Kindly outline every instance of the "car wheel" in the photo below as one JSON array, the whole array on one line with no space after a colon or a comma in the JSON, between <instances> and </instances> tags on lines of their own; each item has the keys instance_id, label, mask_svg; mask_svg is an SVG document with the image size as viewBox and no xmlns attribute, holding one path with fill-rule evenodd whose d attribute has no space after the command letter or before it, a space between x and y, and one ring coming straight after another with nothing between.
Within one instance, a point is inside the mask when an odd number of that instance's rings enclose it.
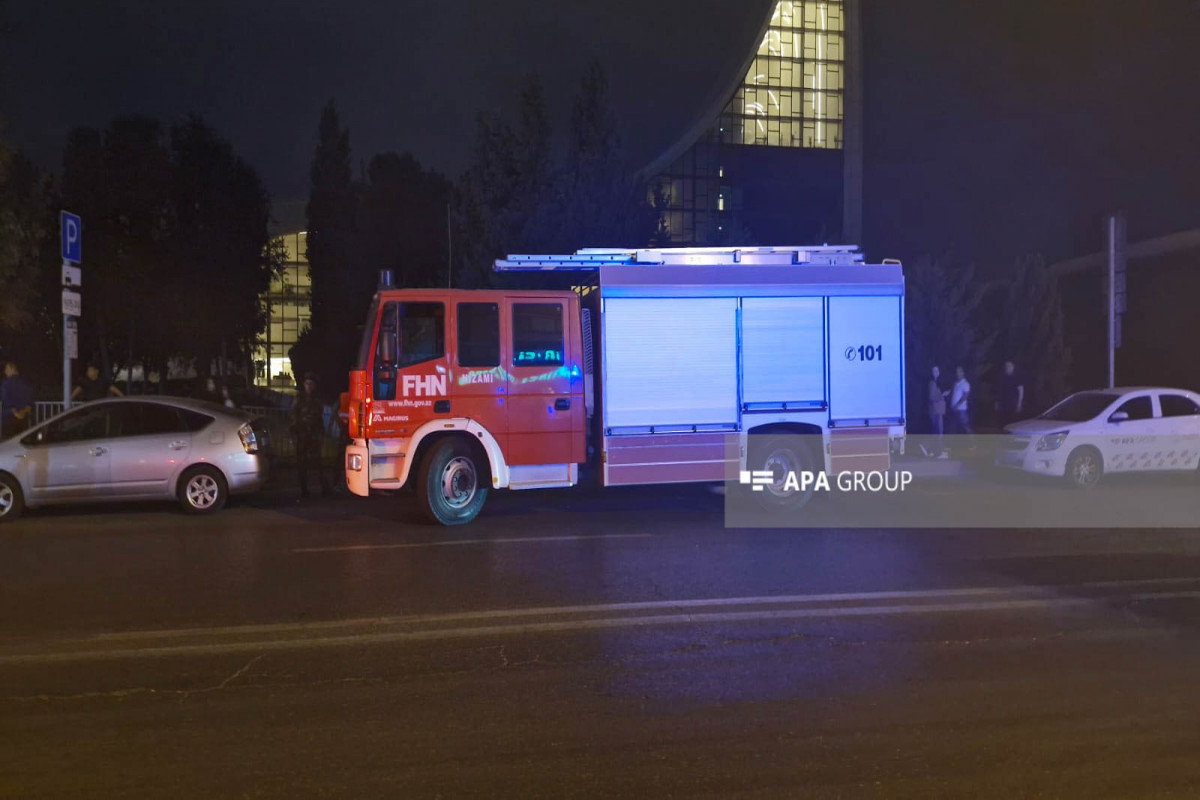
<instances>
[{"instance_id":1,"label":"car wheel","mask_svg":"<svg viewBox=\"0 0 1200 800\"><path fill-rule=\"evenodd\" d=\"M465 444L451 438L435 444L426 454L419 469L416 489L418 501L423 512L431 521L448 526L468 523L476 517L485 503L488 488L483 479L485 472L471 448Z\"/></svg>"},{"instance_id":2,"label":"car wheel","mask_svg":"<svg viewBox=\"0 0 1200 800\"><path fill-rule=\"evenodd\" d=\"M191 514L205 514L218 512L225 505L228 495L227 483L219 470L210 466L197 466L186 470L179 480L178 499L184 511Z\"/></svg>"},{"instance_id":3,"label":"car wheel","mask_svg":"<svg viewBox=\"0 0 1200 800\"><path fill-rule=\"evenodd\" d=\"M747 488L765 509L773 511L795 510L801 508L811 499L814 489L811 482L802 488L787 485L788 473L796 474L797 484L804 485L800 479L802 473L815 471L817 467L813 450L802 435L791 434L760 437L750 436L748 467L752 472L772 472L772 483L761 485L763 489L756 491L753 483Z\"/></svg>"},{"instance_id":4,"label":"car wheel","mask_svg":"<svg viewBox=\"0 0 1200 800\"><path fill-rule=\"evenodd\" d=\"M0 473L0 523L8 522L20 517L24 509L24 503L23 496L19 482L12 476L6 473Z\"/></svg>"},{"instance_id":5,"label":"car wheel","mask_svg":"<svg viewBox=\"0 0 1200 800\"><path fill-rule=\"evenodd\" d=\"M1071 453L1067 461L1065 478L1072 487L1078 489L1090 489L1098 483L1103 473L1103 465L1100 453L1091 447L1081 447Z\"/></svg>"}]
</instances>

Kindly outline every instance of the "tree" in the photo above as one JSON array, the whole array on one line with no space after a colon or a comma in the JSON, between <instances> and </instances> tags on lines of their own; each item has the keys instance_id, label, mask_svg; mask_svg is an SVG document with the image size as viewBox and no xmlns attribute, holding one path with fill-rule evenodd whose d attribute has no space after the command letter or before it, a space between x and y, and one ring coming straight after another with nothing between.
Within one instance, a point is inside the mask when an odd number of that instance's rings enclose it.
<instances>
[{"instance_id":1,"label":"tree","mask_svg":"<svg viewBox=\"0 0 1200 800\"><path fill-rule=\"evenodd\" d=\"M932 366L939 366L944 374L952 377L956 366L963 366L972 382L972 393L976 408L981 407L982 391L978 379L980 368L986 364L996 334L983 332L986 285L976 279L973 267L954 265L950 257L936 259L927 256L918 259L905 270L905 345L908 370L908 417L912 420L926 420L928 415L926 389Z\"/></svg>"},{"instance_id":2,"label":"tree","mask_svg":"<svg viewBox=\"0 0 1200 800\"><path fill-rule=\"evenodd\" d=\"M1063 315L1057 278L1039 254L1017 259L1011 278L1001 287L1003 294L995 363L1011 360L1017 365L1025 379L1025 409L1032 412L1043 410L1070 393L1068 374L1071 363L1071 350L1065 343Z\"/></svg>"},{"instance_id":3,"label":"tree","mask_svg":"<svg viewBox=\"0 0 1200 800\"><path fill-rule=\"evenodd\" d=\"M454 206L455 286L508 285L491 271L492 260L510 253L569 252L585 246L645 247L661 236L661 202L650 202L648 187L627 168L608 94L607 80L599 61L588 64L572 113L564 163L554 164L551 132L540 82L531 76L522 91L515 129L495 113L479 115L471 164L456 187ZM546 274L520 276L521 284L561 288L578 281L578 276Z\"/></svg>"},{"instance_id":4,"label":"tree","mask_svg":"<svg viewBox=\"0 0 1200 800\"><path fill-rule=\"evenodd\" d=\"M232 146L196 116L167 129L148 116L115 119L103 132L82 127L71 132L64 155L61 205L81 215L85 228L84 269L87 275L85 312L80 322L80 360L93 361L110 376L118 365L154 367L165 380L171 360L191 361L204 371L216 360L223 364L237 356L249 361L248 349L266 323L261 297L283 258L271 249L268 228L270 204L256 172L233 152Z\"/></svg>"},{"instance_id":5,"label":"tree","mask_svg":"<svg viewBox=\"0 0 1200 800\"><path fill-rule=\"evenodd\" d=\"M352 274L356 264L356 200L352 177L349 131L341 126L334 101L330 100L323 110L318 127L318 138L311 167L311 189L307 209L307 255L312 285L312 316L310 326L302 333L290 356L297 373L316 372L322 392L328 393L345 384L354 351L355 326L348 321L364 314L363 307L355 308Z\"/></svg>"},{"instance_id":6,"label":"tree","mask_svg":"<svg viewBox=\"0 0 1200 800\"><path fill-rule=\"evenodd\" d=\"M611 105L606 74L599 60L592 60L587 67L572 110L566 163L561 178L557 182L557 195L554 209L561 215L554 250L566 252L589 246L618 247L639 247L649 244L659 231L661 215L660 204L650 203L647 185L626 167L624 153Z\"/></svg>"},{"instance_id":7,"label":"tree","mask_svg":"<svg viewBox=\"0 0 1200 800\"><path fill-rule=\"evenodd\" d=\"M518 113L519 124L515 129L499 115L492 113L478 115L471 164L460 179L454 195L453 225L455 248L453 286L477 288L496 284L490 261L499 256L544 247L546 240L547 209L554 200L555 171L551 150L552 128L546 113L544 91L537 75L530 75L522 88Z\"/></svg>"},{"instance_id":8,"label":"tree","mask_svg":"<svg viewBox=\"0 0 1200 800\"><path fill-rule=\"evenodd\" d=\"M169 314L147 314L148 309L159 307L165 294L179 305L187 302L187 296L174 296L173 286L166 290L163 266L171 256L168 242L172 218L171 187L171 161L164 129L158 121L141 115L114 119L104 132L81 127L71 132L65 152L61 184L63 206L82 216L85 240L84 266L87 276L85 311L79 322L80 359L95 360L107 376L117 364L139 362L158 366L165 380L167 363L183 340L171 323L178 306Z\"/></svg>"},{"instance_id":9,"label":"tree","mask_svg":"<svg viewBox=\"0 0 1200 800\"><path fill-rule=\"evenodd\" d=\"M11 333L23 329L33 321L37 308L40 267L40 247L47 233L45 209L48 201L48 185L29 161L13 152L4 142L0 140L0 331Z\"/></svg>"},{"instance_id":10,"label":"tree","mask_svg":"<svg viewBox=\"0 0 1200 800\"><path fill-rule=\"evenodd\" d=\"M266 311L262 298L275 274L282 270L283 256L270 242L270 200L256 172L233 152L232 145L195 115L171 130L172 190L172 220L168 282L174 284L187 299L176 322L182 329L193 332L182 349L205 369L215 362L222 374L232 355L248 367L250 347L266 324Z\"/></svg>"},{"instance_id":11,"label":"tree","mask_svg":"<svg viewBox=\"0 0 1200 800\"><path fill-rule=\"evenodd\" d=\"M367 171L368 183L361 191L359 228L363 254L361 270L355 281L355 305L360 315L374 292L379 269L391 269L398 287L446 286L447 231L447 209L451 196L451 186L444 177L434 171L426 171L412 155L389 152L372 157Z\"/></svg>"}]
</instances>

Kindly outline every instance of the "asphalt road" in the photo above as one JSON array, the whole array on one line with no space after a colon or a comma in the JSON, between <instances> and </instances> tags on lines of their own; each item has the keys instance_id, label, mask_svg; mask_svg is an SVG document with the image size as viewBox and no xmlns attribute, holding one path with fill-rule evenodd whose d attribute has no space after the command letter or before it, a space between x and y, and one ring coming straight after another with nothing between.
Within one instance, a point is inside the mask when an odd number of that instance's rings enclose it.
<instances>
[{"instance_id":1,"label":"asphalt road","mask_svg":"<svg viewBox=\"0 0 1200 800\"><path fill-rule=\"evenodd\" d=\"M725 528L724 497L704 486L497 494L477 523L453 530L416 523L410 497L336 498L299 503L292 492L275 492L240 501L214 518L184 517L168 506L47 510L0 529L0 797L870 797L1178 797L1200 797L1200 529L1184 527L1023 529ZM1129 483L1089 496L1089 504L1190 504L1195 485Z\"/></svg>"}]
</instances>

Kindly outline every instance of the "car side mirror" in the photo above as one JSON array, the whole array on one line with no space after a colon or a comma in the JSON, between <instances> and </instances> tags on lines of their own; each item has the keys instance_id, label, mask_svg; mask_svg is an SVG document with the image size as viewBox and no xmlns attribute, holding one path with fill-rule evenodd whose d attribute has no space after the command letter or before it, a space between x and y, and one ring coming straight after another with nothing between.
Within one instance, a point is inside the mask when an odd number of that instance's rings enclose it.
<instances>
[{"instance_id":1,"label":"car side mirror","mask_svg":"<svg viewBox=\"0 0 1200 800\"><path fill-rule=\"evenodd\" d=\"M1111 423L1119 423L1129 420L1129 413L1122 411L1116 411L1107 419Z\"/></svg>"}]
</instances>

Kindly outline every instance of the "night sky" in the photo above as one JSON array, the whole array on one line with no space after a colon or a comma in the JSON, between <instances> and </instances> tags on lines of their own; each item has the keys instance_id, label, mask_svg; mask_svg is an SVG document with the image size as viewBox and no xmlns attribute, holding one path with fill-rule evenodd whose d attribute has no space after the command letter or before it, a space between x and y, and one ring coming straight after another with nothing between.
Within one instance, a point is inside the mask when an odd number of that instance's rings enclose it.
<instances>
[{"instance_id":1,"label":"night sky","mask_svg":"<svg viewBox=\"0 0 1200 800\"><path fill-rule=\"evenodd\" d=\"M103 126L116 114L143 112L169 119L198 111L262 173L283 223L300 223L319 109L333 96L350 128L356 163L384 150L410 151L425 164L455 177L466 163L477 111L512 107L523 75L536 70L546 85L555 124L564 128L572 96L587 59L597 55L609 70L613 99L633 163L646 163L691 126L718 78L740 59L768 3L697 0L558 2L314 2L310 0L205 0L201 2L90 2L83 0L8 0L7 16L17 30L0 45L0 115L8 119L8 137L48 169L57 169L68 130L76 124ZM1099 216L1111 207L1129 209L1131 239L1200 226L1200 60L1192 51L1200 37L1200 3L1195 0L1067 0L1021 3L865 0L866 230L870 256L907 256L950 248L984 264L1035 249L1060 257L1099 248Z\"/></svg>"}]
</instances>

